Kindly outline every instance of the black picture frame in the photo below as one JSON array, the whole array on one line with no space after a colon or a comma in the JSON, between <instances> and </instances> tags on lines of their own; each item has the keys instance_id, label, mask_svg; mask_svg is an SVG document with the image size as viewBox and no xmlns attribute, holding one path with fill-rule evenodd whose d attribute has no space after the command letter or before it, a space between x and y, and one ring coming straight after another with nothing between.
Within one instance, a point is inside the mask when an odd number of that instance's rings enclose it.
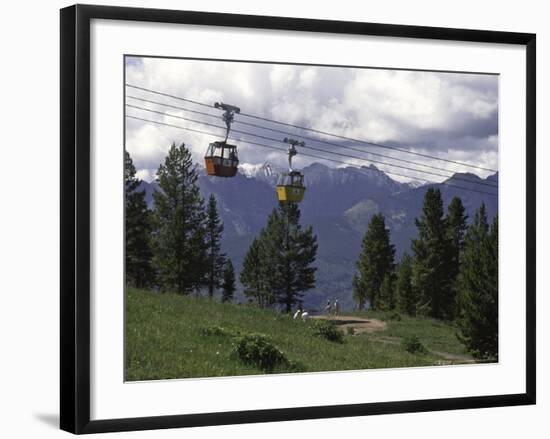
<instances>
[{"instance_id":1,"label":"black picture frame","mask_svg":"<svg viewBox=\"0 0 550 439\"><path fill-rule=\"evenodd\" d=\"M528 33L520 33L306 19L136 8L76 5L60 10L60 67L61 103L60 120L61 212L60 333L60 425L62 429L76 434L167 428L312 419L316 418L360 416L378 414L433 411L536 404L536 338L535 292L536 238L535 234L536 200L535 148L536 138L536 35ZM526 363L526 393L502 395L291 408L217 413L188 414L120 419L90 420L90 123L90 23L91 19L121 20L299 31L461 41L521 45L526 47L526 221Z\"/></svg>"}]
</instances>

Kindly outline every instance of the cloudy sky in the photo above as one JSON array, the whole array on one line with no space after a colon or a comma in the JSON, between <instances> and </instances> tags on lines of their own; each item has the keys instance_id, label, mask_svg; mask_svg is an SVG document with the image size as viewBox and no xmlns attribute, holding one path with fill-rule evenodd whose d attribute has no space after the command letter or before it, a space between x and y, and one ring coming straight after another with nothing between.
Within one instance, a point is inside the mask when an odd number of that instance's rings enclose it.
<instances>
[{"instance_id":1,"label":"cloudy sky","mask_svg":"<svg viewBox=\"0 0 550 439\"><path fill-rule=\"evenodd\" d=\"M140 58L126 57L126 83L212 105L219 101L239 106L242 112L349 137L398 147L413 151L493 169L498 168L498 76L489 75L283 65L174 59ZM172 142L185 143L192 152L194 160L201 162L208 144L223 137L224 130L174 118L170 114L223 126L221 111L126 87L127 104L159 112L163 114L127 107L126 115L213 133L207 135L129 118L126 119L126 148L132 156L140 177L150 181ZM306 139L307 146L349 154L363 159L354 159L303 149L304 153L333 158L358 165L370 165L369 159L437 172L432 169L368 155L369 151L436 167L448 172L473 172L483 177L493 173L395 151L354 143L235 115L236 119L288 132L289 136L297 137L301 134L348 146L365 152L351 151ZM283 166L286 161L285 153L243 143L248 140L283 148L283 144L236 133L241 164L258 165L268 162L275 166ZM379 168L405 175L417 180L442 181L442 177L376 164ZM232 128L271 138L284 138L284 134L272 132L235 123ZM212 114L211 118L133 98L139 98ZM296 165L301 168L315 160L330 166L344 165L297 155ZM403 182L409 178L391 176Z\"/></svg>"}]
</instances>

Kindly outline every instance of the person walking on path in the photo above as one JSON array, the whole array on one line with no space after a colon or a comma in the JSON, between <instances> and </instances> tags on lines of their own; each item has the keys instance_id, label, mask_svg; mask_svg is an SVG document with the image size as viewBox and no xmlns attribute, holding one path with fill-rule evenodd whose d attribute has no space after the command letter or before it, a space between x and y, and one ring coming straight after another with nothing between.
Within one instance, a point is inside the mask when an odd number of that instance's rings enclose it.
<instances>
[{"instance_id":1,"label":"person walking on path","mask_svg":"<svg viewBox=\"0 0 550 439\"><path fill-rule=\"evenodd\" d=\"M338 299L335 299L334 306L334 315L337 316L338 316L339 312L339 306Z\"/></svg>"},{"instance_id":2,"label":"person walking on path","mask_svg":"<svg viewBox=\"0 0 550 439\"><path fill-rule=\"evenodd\" d=\"M329 300L328 299L327 304L325 307L325 311L327 315L330 315L331 313L331 301Z\"/></svg>"}]
</instances>

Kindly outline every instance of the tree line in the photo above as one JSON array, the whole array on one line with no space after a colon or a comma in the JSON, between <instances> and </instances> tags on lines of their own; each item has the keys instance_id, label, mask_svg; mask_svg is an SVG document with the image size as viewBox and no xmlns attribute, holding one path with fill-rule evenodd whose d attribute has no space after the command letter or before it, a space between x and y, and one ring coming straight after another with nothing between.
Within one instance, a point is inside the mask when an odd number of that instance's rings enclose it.
<instances>
[{"instance_id":1,"label":"tree line","mask_svg":"<svg viewBox=\"0 0 550 439\"><path fill-rule=\"evenodd\" d=\"M232 301L235 291L235 274L232 262L221 250L221 242L223 231L223 224L218 214L216 198L210 194L206 207L197 183L198 175L189 151L184 144L178 146L172 144L164 161L157 170L157 180L159 189L153 193L154 205L152 210L148 208L145 198L145 191L139 191L140 180L136 176L136 170L129 153L125 151L125 263L126 283L140 288L155 288L161 291L170 291L185 295L193 293L198 294L205 291L210 299L221 289L221 301Z\"/></svg>"},{"instance_id":2,"label":"tree line","mask_svg":"<svg viewBox=\"0 0 550 439\"><path fill-rule=\"evenodd\" d=\"M125 187L126 283L140 288L151 288L178 293L184 295L205 293L210 299L221 289L221 301L232 301L236 290L236 274L232 262L222 250L221 245L224 227L218 212L216 198L210 194L206 207L199 190L197 170L192 161L191 154L184 144L172 144L164 161L158 168L156 176L158 190L153 193L154 206L152 210L148 209L144 191L139 191L140 180L136 176L136 170L129 153L125 151ZM275 208L269 216L266 225L250 245L239 276L246 296L260 307L281 306L288 312L301 301L305 292L315 287L315 267L311 266L315 260L317 248L316 238L311 227L303 229L300 223L300 210L296 204L290 203Z\"/></svg>"},{"instance_id":3,"label":"tree line","mask_svg":"<svg viewBox=\"0 0 550 439\"><path fill-rule=\"evenodd\" d=\"M353 279L353 296L360 309L367 305L374 310L393 311L414 316L420 315L455 322L458 329L458 337L477 358L495 358L498 354L498 216L489 224L484 203L477 209L470 225L460 197L454 197L450 203L445 214L440 189L429 188L425 194L421 217L415 220L419 236L411 242L412 255L405 253L399 263L395 263L395 247L391 244L390 233L385 224L385 217L380 213L373 216L362 241L361 252L356 264L356 273Z\"/></svg>"},{"instance_id":4,"label":"tree line","mask_svg":"<svg viewBox=\"0 0 550 439\"><path fill-rule=\"evenodd\" d=\"M421 217L414 220L419 234L411 243L411 255L405 253L397 264L395 260L395 250L382 213L373 216L365 233L352 284L354 298L361 310L367 305L373 310L394 311L414 316L420 315L455 322L459 330L458 337L476 357L496 357L498 352L498 216L489 225L485 205L481 205L470 224L460 197L453 198L445 214L440 190L431 188L425 194ZM125 152L125 268L127 284L142 288L150 288L187 295L203 293L213 299L221 289L221 301L232 301L236 290L236 274L233 264L221 248L224 227L218 212L216 197L210 195L206 203L199 191L197 170L185 145L172 144L164 161L157 170L158 190L153 193L154 205L149 210L130 155ZM247 298L261 307L281 306L288 312L297 305L301 306L304 294L315 287L317 240L311 227L302 228L298 204L280 204L271 212L264 227L251 243L238 276Z\"/></svg>"}]
</instances>

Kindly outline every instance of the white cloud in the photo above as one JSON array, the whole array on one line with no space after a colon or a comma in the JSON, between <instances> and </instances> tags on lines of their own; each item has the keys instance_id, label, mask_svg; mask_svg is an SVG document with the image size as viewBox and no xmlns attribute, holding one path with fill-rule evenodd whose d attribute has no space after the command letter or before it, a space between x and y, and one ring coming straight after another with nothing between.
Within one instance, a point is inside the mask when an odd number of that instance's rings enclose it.
<instances>
[{"instance_id":1,"label":"white cloud","mask_svg":"<svg viewBox=\"0 0 550 439\"><path fill-rule=\"evenodd\" d=\"M493 168L497 167L498 131L498 80L497 76L366 69L348 69L324 67L149 58L127 62L127 83L211 104L220 101L240 106L243 112L360 139L388 143L412 150L456 160L462 160ZM127 147L138 169L155 169L162 160L172 142L184 142L191 149L194 160L201 161L208 143L223 137L224 131L179 119L129 108L127 114L212 133L207 135L129 119L127 125ZM219 111L129 88L128 94L210 113L215 117L206 117L172 109L170 114L224 125ZM268 160L280 165L287 161L283 153L240 142L239 147L241 161L256 164ZM463 171L463 167L380 149L376 152L431 164L450 170ZM234 129L260 134L270 138L281 139L286 135L235 124ZM290 128L237 116L239 120L279 129L294 134ZM169 108L128 99L128 103L165 112ZM284 145L256 138L255 142L273 145L284 149ZM312 146L335 150L330 146L308 142ZM301 156L299 163L306 164L314 160ZM234 137L251 140L249 136L233 133ZM307 132L310 137L328 138Z\"/></svg>"},{"instance_id":2,"label":"white cloud","mask_svg":"<svg viewBox=\"0 0 550 439\"><path fill-rule=\"evenodd\" d=\"M154 169L141 169L136 172L136 177L141 180L145 180L145 181L149 182L153 181L156 177L156 170Z\"/></svg>"}]
</instances>

